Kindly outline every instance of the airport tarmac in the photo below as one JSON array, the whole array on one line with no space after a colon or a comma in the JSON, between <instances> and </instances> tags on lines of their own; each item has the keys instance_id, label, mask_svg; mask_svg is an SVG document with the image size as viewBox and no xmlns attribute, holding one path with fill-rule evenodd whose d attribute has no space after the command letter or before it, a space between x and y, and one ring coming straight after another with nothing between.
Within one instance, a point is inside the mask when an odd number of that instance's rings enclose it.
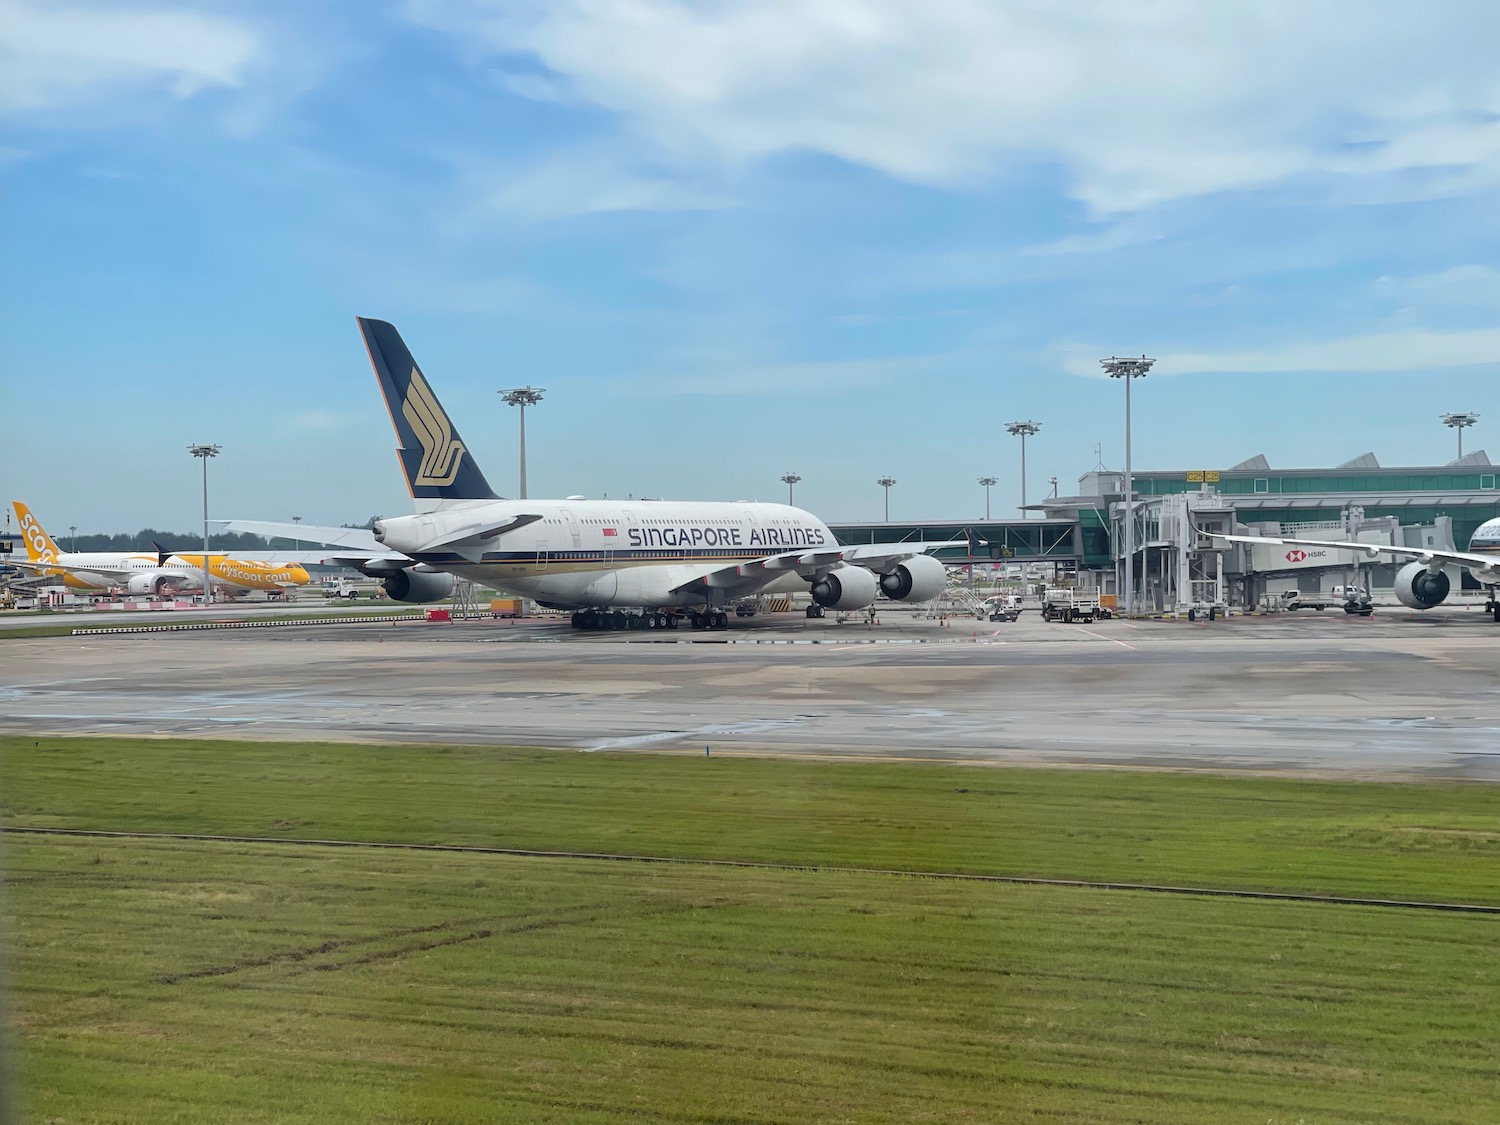
<instances>
[{"instance_id":1,"label":"airport tarmac","mask_svg":"<svg viewBox=\"0 0 1500 1125\"><path fill-rule=\"evenodd\" d=\"M394 623L6 640L0 650L0 731L448 743L502 743L607 750L1031 764L1127 766L1356 776L1437 777L1500 781L1500 628L1476 612L1413 614L1396 611L1367 620L1336 614L1233 619L1209 624L1157 621L1047 624L1030 612L1016 622L934 621L886 612L879 626L786 616L739 622L728 633L577 634L563 622Z\"/></svg>"}]
</instances>

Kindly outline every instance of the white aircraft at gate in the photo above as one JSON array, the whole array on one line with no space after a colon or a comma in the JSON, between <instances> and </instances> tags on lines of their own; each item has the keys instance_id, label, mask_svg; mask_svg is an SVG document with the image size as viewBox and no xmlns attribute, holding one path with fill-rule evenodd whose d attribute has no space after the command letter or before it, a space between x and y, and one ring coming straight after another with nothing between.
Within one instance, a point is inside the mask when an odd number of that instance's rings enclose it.
<instances>
[{"instance_id":1,"label":"white aircraft at gate","mask_svg":"<svg viewBox=\"0 0 1500 1125\"><path fill-rule=\"evenodd\" d=\"M572 609L575 628L674 628L684 616L697 628L725 628L729 619L724 607L745 596L779 592L808 592L818 607L849 611L870 606L879 594L916 603L936 597L946 586L946 568L927 552L964 542L839 545L823 521L802 509L780 504L675 501L509 500L496 497L395 328L384 321L357 319L397 434L399 456L417 514L375 521L372 542L361 543L345 529L323 529L233 520L228 527L370 549L329 559L382 578L388 594L399 601L426 602L449 596L455 575L556 608Z\"/></svg>"}]
</instances>

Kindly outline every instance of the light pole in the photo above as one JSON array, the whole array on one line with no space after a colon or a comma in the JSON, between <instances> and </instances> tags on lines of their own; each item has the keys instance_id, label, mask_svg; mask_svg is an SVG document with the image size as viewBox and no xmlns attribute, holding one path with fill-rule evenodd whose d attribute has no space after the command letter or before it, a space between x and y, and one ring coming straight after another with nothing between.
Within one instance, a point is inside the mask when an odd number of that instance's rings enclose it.
<instances>
[{"instance_id":1,"label":"light pole","mask_svg":"<svg viewBox=\"0 0 1500 1125\"><path fill-rule=\"evenodd\" d=\"M1010 435L1021 437L1021 518L1027 518L1027 513L1025 509L1027 492L1026 483L1026 438L1036 434L1040 428L1039 424L1029 421L1018 421L1007 424L1006 428Z\"/></svg>"},{"instance_id":2,"label":"light pole","mask_svg":"<svg viewBox=\"0 0 1500 1125\"><path fill-rule=\"evenodd\" d=\"M898 482L894 478L887 476L883 476L876 481L884 490L884 522L889 523L889 488Z\"/></svg>"},{"instance_id":3,"label":"light pole","mask_svg":"<svg viewBox=\"0 0 1500 1125\"><path fill-rule=\"evenodd\" d=\"M1138 358L1110 357L1099 362L1110 378L1123 378L1125 383L1125 479L1124 483L1125 523L1125 612L1127 617L1134 614L1134 580L1133 569L1134 539L1133 516L1133 485L1131 451L1131 426L1130 383L1135 378L1145 377L1156 361L1143 355Z\"/></svg>"},{"instance_id":4,"label":"light pole","mask_svg":"<svg viewBox=\"0 0 1500 1125\"><path fill-rule=\"evenodd\" d=\"M997 478L990 476L978 477L978 483L985 489L985 521L991 520L990 495L990 491L991 487L997 484Z\"/></svg>"},{"instance_id":5,"label":"light pole","mask_svg":"<svg viewBox=\"0 0 1500 1125\"><path fill-rule=\"evenodd\" d=\"M300 524L302 517L299 515L294 515L291 520L294 524ZM300 538L294 538L294 549L300 551Z\"/></svg>"},{"instance_id":6,"label":"light pole","mask_svg":"<svg viewBox=\"0 0 1500 1125\"><path fill-rule=\"evenodd\" d=\"M1461 461L1463 455L1463 429L1472 426L1477 422L1479 415L1469 412L1461 412L1459 413L1448 413L1442 416L1442 420L1445 425L1456 430L1458 439L1458 457Z\"/></svg>"},{"instance_id":7,"label":"light pole","mask_svg":"<svg viewBox=\"0 0 1500 1125\"><path fill-rule=\"evenodd\" d=\"M1057 496L1058 479L1055 475L1049 478L1049 483L1052 488L1051 497L1056 500Z\"/></svg>"},{"instance_id":8,"label":"light pole","mask_svg":"<svg viewBox=\"0 0 1500 1125\"><path fill-rule=\"evenodd\" d=\"M76 553L76 526L70 525L70 552Z\"/></svg>"},{"instance_id":9,"label":"light pole","mask_svg":"<svg viewBox=\"0 0 1500 1125\"><path fill-rule=\"evenodd\" d=\"M535 405L541 401L545 388L535 388L529 386L499 391L506 404L520 407L519 483L519 499L527 499L526 447L525 430L525 408L529 405Z\"/></svg>"},{"instance_id":10,"label":"light pole","mask_svg":"<svg viewBox=\"0 0 1500 1125\"><path fill-rule=\"evenodd\" d=\"M217 456L221 450L220 445L195 444L188 447L190 454L202 461L203 499L203 554L202 558L203 580L203 605L209 604L211 597L209 558L207 466L208 459Z\"/></svg>"},{"instance_id":11,"label":"light pole","mask_svg":"<svg viewBox=\"0 0 1500 1125\"><path fill-rule=\"evenodd\" d=\"M788 486L788 506L794 506L793 501L793 489L796 483L800 482L803 479L797 473L789 472L778 478Z\"/></svg>"}]
</instances>

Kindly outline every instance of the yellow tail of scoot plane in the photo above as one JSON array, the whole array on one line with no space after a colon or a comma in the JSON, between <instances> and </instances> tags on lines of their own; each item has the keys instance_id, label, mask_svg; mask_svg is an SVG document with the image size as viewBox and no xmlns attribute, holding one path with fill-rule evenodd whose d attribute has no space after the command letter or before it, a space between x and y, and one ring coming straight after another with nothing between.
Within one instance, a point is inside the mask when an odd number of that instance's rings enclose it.
<instances>
[{"instance_id":1,"label":"yellow tail of scoot plane","mask_svg":"<svg viewBox=\"0 0 1500 1125\"><path fill-rule=\"evenodd\" d=\"M19 501L14 501L13 505L19 522L19 530L24 540L29 560L35 562L56 562L61 553L52 539L45 531L26 505Z\"/></svg>"},{"instance_id":2,"label":"yellow tail of scoot plane","mask_svg":"<svg viewBox=\"0 0 1500 1125\"><path fill-rule=\"evenodd\" d=\"M29 562L42 564L58 562L62 555L61 551L26 505L17 500L12 503L17 516L19 531L24 541ZM47 577L60 577L66 587L78 589L94 589L92 584L70 573L62 567L35 570L36 574Z\"/></svg>"}]
</instances>

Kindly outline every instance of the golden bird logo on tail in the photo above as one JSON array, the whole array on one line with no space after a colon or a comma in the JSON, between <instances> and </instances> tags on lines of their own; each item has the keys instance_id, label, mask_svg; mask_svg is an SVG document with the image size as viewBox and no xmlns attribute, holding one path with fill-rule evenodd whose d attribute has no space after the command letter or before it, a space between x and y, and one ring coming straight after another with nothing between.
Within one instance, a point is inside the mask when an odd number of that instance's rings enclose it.
<instances>
[{"instance_id":1,"label":"golden bird logo on tail","mask_svg":"<svg viewBox=\"0 0 1500 1125\"><path fill-rule=\"evenodd\" d=\"M407 392L402 404L402 412L422 444L423 455L413 482L415 486L437 487L451 485L456 478L466 449L463 442L454 437L451 424L419 370L413 366Z\"/></svg>"}]
</instances>

